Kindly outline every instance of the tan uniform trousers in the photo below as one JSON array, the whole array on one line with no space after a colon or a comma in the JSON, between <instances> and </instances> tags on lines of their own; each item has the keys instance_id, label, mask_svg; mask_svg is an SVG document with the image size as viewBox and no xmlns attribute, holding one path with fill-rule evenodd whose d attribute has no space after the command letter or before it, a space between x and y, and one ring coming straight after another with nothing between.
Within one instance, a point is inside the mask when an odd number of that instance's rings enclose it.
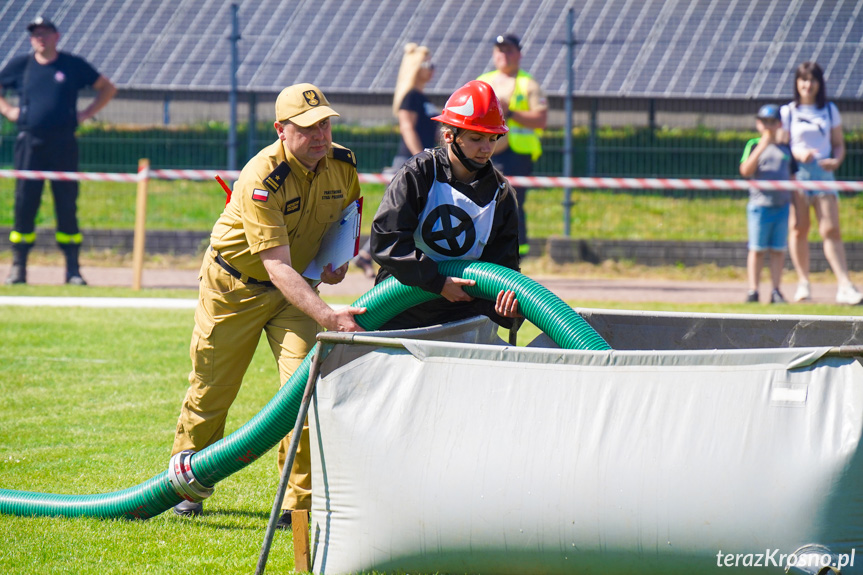
<instances>
[{"instance_id":1,"label":"tan uniform trousers","mask_svg":"<svg viewBox=\"0 0 863 575\"><path fill-rule=\"evenodd\" d=\"M195 324L190 347L192 370L189 376L190 385L184 400L178 421L172 454L188 449L199 451L221 439L224 434L227 413L238 393L245 373L253 357L263 331L277 362L282 386L288 380L314 345L316 333L320 331L319 324L286 301L278 289L256 284L246 284L230 275L213 260L212 252L208 252L201 269L199 300L195 313ZM292 469L282 509L311 509L311 477L308 430L306 422ZM278 466L281 473L290 443L290 433L279 445Z\"/></svg>"}]
</instances>

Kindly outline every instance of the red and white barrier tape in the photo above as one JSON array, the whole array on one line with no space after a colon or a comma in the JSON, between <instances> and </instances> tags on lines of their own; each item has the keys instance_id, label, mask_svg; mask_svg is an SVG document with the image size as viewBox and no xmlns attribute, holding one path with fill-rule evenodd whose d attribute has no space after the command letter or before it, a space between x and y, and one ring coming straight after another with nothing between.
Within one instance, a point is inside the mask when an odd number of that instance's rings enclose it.
<instances>
[{"instance_id":1,"label":"red and white barrier tape","mask_svg":"<svg viewBox=\"0 0 863 575\"><path fill-rule=\"evenodd\" d=\"M791 190L805 188L815 190L863 191L863 181L807 181L804 186L800 182L790 181L781 181L730 179L681 179L659 178L625 178L545 177L507 176L512 185L534 188L582 188L605 189L653 189L666 190L670 189L718 191L725 190L746 190L753 188L768 190Z\"/></svg>"},{"instance_id":2,"label":"red and white barrier tape","mask_svg":"<svg viewBox=\"0 0 863 575\"><path fill-rule=\"evenodd\" d=\"M0 169L0 178L13 178L43 180L53 180L68 181L72 180L83 181L103 181L126 182L137 182L140 178L140 174L114 173L73 172L36 171L30 170L16 170Z\"/></svg>"},{"instance_id":3,"label":"red and white barrier tape","mask_svg":"<svg viewBox=\"0 0 863 575\"><path fill-rule=\"evenodd\" d=\"M719 191L726 190L747 190L751 187L767 190L790 190L803 188L800 182L788 181L763 181L736 179L681 179L659 178L605 178L525 176L508 176L509 181L514 185L535 188L561 188L691 190ZM137 174L123 173L63 172L0 169L0 178L130 182L137 182L143 178L169 180L193 180L204 181L213 179L216 174L226 180L236 180L241 172L232 170L151 169ZM804 188L815 190L837 190L847 192L863 192L863 181L807 181ZM388 184L393 176L382 174L358 173L360 183Z\"/></svg>"},{"instance_id":4,"label":"red and white barrier tape","mask_svg":"<svg viewBox=\"0 0 863 575\"><path fill-rule=\"evenodd\" d=\"M222 170L209 170L173 169L150 169L148 173L150 179L177 180L212 180L217 175L224 180L235 180L240 176L240 171Z\"/></svg>"}]
</instances>

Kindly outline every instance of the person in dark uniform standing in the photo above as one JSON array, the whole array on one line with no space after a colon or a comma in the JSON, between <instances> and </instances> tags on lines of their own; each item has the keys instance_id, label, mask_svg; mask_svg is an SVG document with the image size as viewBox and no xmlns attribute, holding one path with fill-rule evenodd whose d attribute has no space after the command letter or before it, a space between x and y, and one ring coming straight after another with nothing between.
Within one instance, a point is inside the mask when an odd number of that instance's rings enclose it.
<instances>
[{"instance_id":1,"label":"person in dark uniform standing","mask_svg":"<svg viewBox=\"0 0 863 575\"><path fill-rule=\"evenodd\" d=\"M14 57L0 73L0 113L18 125L19 133L15 142L14 165L15 169L76 172L78 168L78 150L75 132L78 124L96 115L115 95L116 89L109 79L99 73L85 60L77 56L56 50L60 35L54 23L40 16L28 25L33 54ZM10 236L13 253L13 263L6 284L26 283L26 268L28 253L36 241L35 220L40 205L44 180L17 179L15 193L14 226ZM78 227L77 213L78 181L50 181L54 199L57 226L55 238L66 259L66 284L86 285L79 268L79 253L82 237ZM91 86L97 92L90 106L77 112L78 91ZM1 96L6 88L17 90L19 97L19 106L13 106Z\"/></svg>"},{"instance_id":2,"label":"person in dark uniform standing","mask_svg":"<svg viewBox=\"0 0 863 575\"><path fill-rule=\"evenodd\" d=\"M331 224L338 222L344 209L359 197L360 189L354 153L332 142L330 118L337 115L319 88L307 83L286 87L277 98L275 109L277 141L262 150L246 164L234 186L231 198L212 230L210 249L206 252L200 273L200 290L190 351L192 363L188 388L177 423L172 455L186 450L199 451L223 438L227 414L264 332L277 363L282 384L286 383L312 348L321 326L332 331L363 331L353 317L366 309L346 307L334 311L318 296L317 283L302 276L320 248L322 238ZM291 510L311 509L310 449L307 426L303 432L291 472L278 527L290 526ZM327 285L343 281L348 263L335 270L328 263L319 277ZM174 508L179 515L199 515L204 508L201 502L183 501ZM290 435L281 442L278 455L279 469L283 467L290 444Z\"/></svg>"},{"instance_id":3,"label":"person in dark uniform standing","mask_svg":"<svg viewBox=\"0 0 863 575\"><path fill-rule=\"evenodd\" d=\"M445 276L438 271L438 262L455 259L491 262L519 271L518 207L512 187L490 162L497 140L507 132L503 111L491 85L476 80L467 83L452 94L441 114L432 119L442 124L443 147L425 150L409 159L390 182L372 224L371 243L373 257L381 267L376 279L377 283L392 275L406 286L415 286L442 296L446 301L434 300L413 307L390 320L380 329L404 329L444 323L484 314L503 327L512 327L513 318L520 317L514 291L500 291L495 302L473 299L463 288L474 284L474 280Z\"/></svg>"}]
</instances>

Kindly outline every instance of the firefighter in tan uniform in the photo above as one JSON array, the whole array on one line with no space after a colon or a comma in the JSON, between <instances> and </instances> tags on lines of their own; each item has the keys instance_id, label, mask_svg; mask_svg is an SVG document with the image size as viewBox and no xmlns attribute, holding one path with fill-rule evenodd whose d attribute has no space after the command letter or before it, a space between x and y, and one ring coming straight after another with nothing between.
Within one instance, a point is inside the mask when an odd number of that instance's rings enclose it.
<instances>
[{"instance_id":1,"label":"firefighter in tan uniform","mask_svg":"<svg viewBox=\"0 0 863 575\"><path fill-rule=\"evenodd\" d=\"M338 116L322 93L312 84L298 84L284 89L277 98L275 127L279 140L257 153L244 167L229 202L214 227L200 273L200 290L190 351L193 366L189 378L190 384L180 413L172 453L205 448L223 438L226 418L263 331L277 362L282 384L287 381L314 345L316 333L322 330L363 331L353 318L366 309L348 307L335 311L320 298L314 284L300 275L318 251L323 234L360 192L355 158L350 150L332 143L330 117ZM290 510L311 508L311 486L308 432L305 427L291 473L279 527L290 525ZM320 280L331 285L343 280L348 264L334 270L328 264ZM179 515L199 515L203 504L183 501L174 508ZM281 471L289 444L289 435L279 446L278 463Z\"/></svg>"}]
</instances>

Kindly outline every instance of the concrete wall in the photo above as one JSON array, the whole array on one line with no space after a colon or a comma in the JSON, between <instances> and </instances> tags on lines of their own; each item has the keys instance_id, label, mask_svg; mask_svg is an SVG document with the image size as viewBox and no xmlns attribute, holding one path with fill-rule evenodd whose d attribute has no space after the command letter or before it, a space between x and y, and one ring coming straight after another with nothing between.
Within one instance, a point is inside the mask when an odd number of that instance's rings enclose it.
<instances>
[{"instance_id":1,"label":"concrete wall","mask_svg":"<svg viewBox=\"0 0 863 575\"><path fill-rule=\"evenodd\" d=\"M745 242L705 242L614 240L584 240L565 238L550 238L541 241L537 247L543 248L543 253L547 252L552 260L557 263L565 263L579 261L597 263L607 260L624 260L648 266L673 265L682 265L688 267L700 264L714 264L720 267L735 266L745 268L748 250ZM849 269L853 271L863 270L863 243L845 243ZM829 265L824 256L821 242L810 243L811 271L829 271ZM786 260L786 267L792 269L791 261L789 256Z\"/></svg>"},{"instance_id":2,"label":"concrete wall","mask_svg":"<svg viewBox=\"0 0 863 575\"><path fill-rule=\"evenodd\" d=\"M202 254L209 243L209 232L184 231L149 231L146 240L146 253L184 255ZM82 230L83 239L82 251L111 252L121 254L132 253L134 235L132 230L99 230ZM57 249L53 228L38 228L35 251L49 251ZM12 247L9 238L10 228L0 228L0 251L8 251Z\"/></svg>"},{"instance_id":3,"label":"concrete wall","mask_svg":"<svg viewBox=\"0 0 863 575\"><path fill-rule=\"evenodd\" d=\"M693 266L700 264L714 264L721 267L733 266L745 268L747 255L746 242L693 242L671 241L599 240L589 240L555 237L546 239L530 239L532 256L548 254L554 263L567 263L580 262L599 263L605 260L624 260L648 266L673 265ZM209 232L185 231L150 231L147 236L146 249L147 253L182 255L201 255L209 242ZM118 253L131 253L133 245L133 234L131 230L83 230L83 251L106 251ZM863 243L845 243L849 268L853 271L863 270ZM829 269L820 241L810 244L812 271L823 271ZM53 228L38 229L36 249L44 252L56 249ZM9 228L0 228L0 251L10 250ZM791 268L790 257L786 262L786 267Z\"/></svg>"}]
</instances>

